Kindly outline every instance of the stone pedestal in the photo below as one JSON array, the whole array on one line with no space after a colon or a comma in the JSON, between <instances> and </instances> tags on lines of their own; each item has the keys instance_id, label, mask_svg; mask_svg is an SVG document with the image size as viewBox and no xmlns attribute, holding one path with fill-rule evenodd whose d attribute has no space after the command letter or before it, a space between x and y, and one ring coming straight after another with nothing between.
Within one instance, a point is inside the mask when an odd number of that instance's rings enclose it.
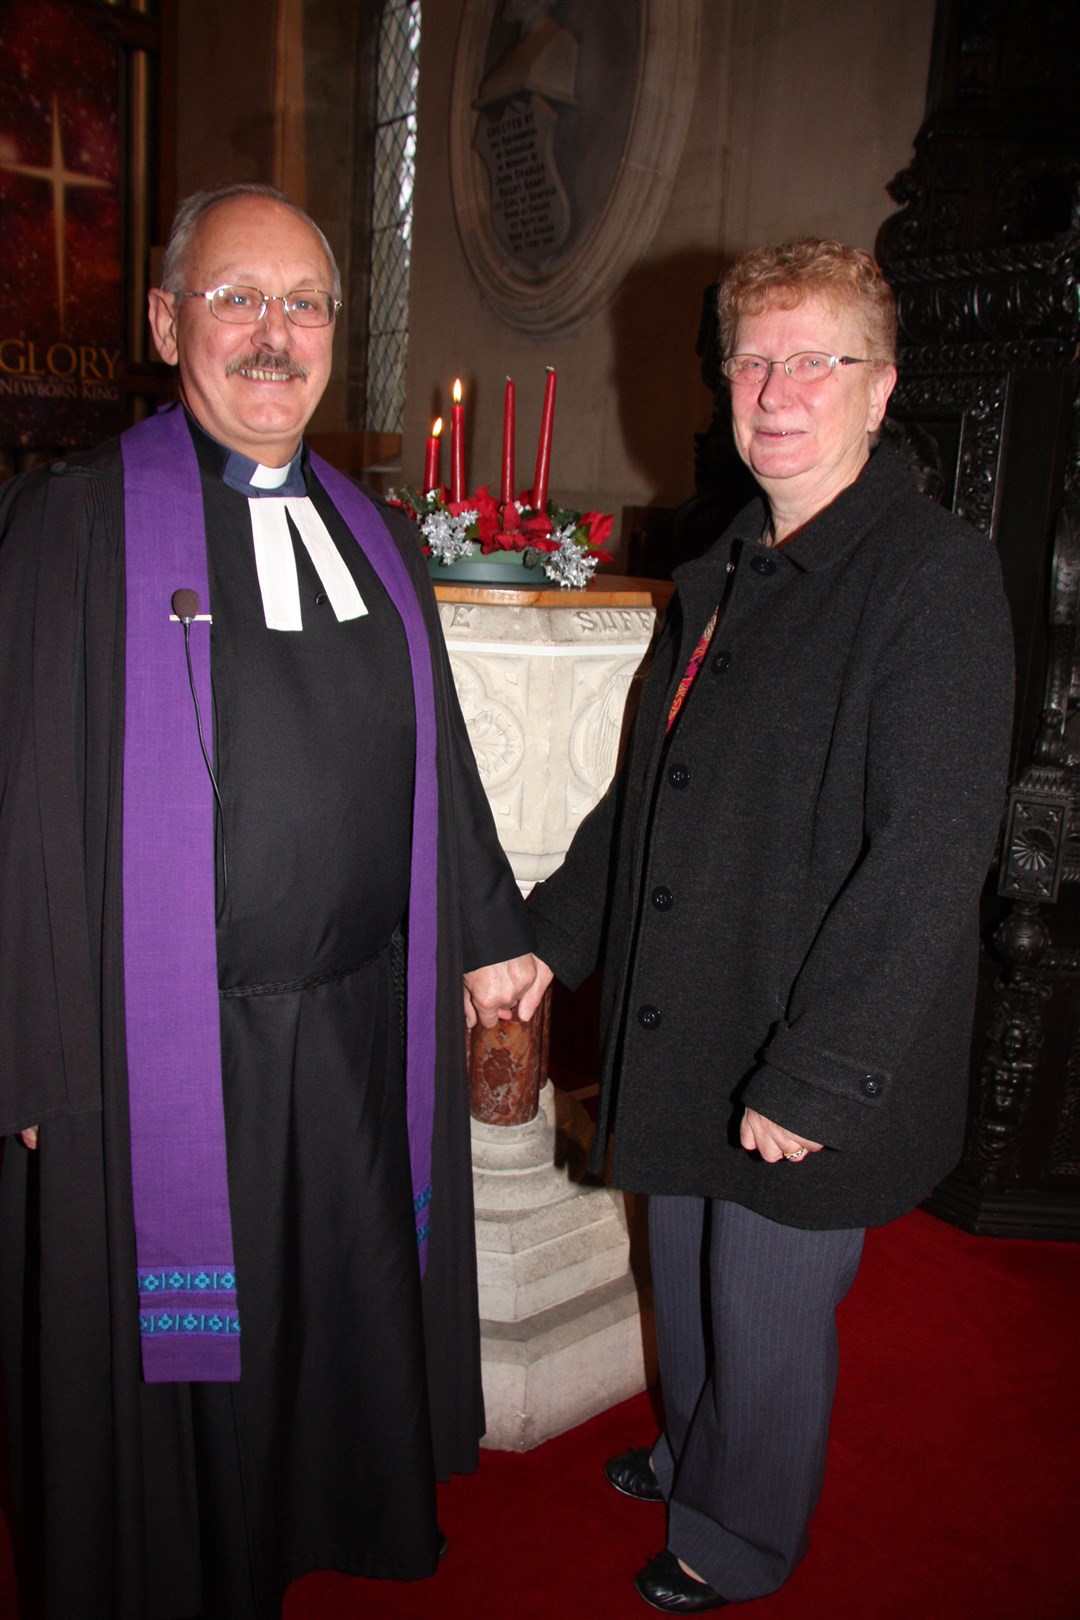
<instances>
[{"instance_id":1,"label":"stone pedestal","mask_svg":"<svg viewBox=\"0 0 1080 1620\"><path fill-rule=\"evenodd\" d=\"M550 1081L542 1089L538 1114L525 1125L501 1126L472 1122L483 1377L488 1426L484 1444L497 1449L527 1450L644 1388L651 1365L651 1327L629 1265L629 1236L623 1198L603 1186L574 1183L564 1166L556 1166L556 1098Z\"/></svg>"},{"instance_id":2,"label":"stone pedestal","mask_svg":"<svg viewBox=\"0 0 1080 1620\"><path fill-rule=\"evenodd\" d=\"M546 1044L539 1016L537 1029L512 1024L475 1035L471 1045L472 1128L483 1377L488 1426L484 1444L499 1449L527 1450L644 1388L651 1366L651 1325L630 1268L627 1218L622 1196L567 1172L570 1104L558 1099L546 1075ZM614 773L628 694L651 637L657 604L671 589L642 582L601 580L582 591L517 591L437 585L440 613L461 706L501 840L523 893L559 866L581 820L598 801Z\"/></svg>"}]
</instances>

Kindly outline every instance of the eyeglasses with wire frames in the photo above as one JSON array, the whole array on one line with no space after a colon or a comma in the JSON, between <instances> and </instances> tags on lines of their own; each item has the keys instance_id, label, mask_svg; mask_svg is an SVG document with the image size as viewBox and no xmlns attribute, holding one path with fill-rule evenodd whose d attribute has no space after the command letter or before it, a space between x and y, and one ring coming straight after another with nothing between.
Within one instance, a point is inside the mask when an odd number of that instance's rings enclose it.
<instances>
[{"instance_id":1,"label":"eyeglasses with wire frames","mask_svg":"<svg viewBox=\"0 0 1080 1620\"><path fill-rule=\"evenodd\" d=\"M291 323L304 328L321 328L331 325L343 303L324 290L313 287L297 288L284 295L271 295L255 287L242 285L226 284L206 291L176 292L177 299L203 298L214 318L227 324L252 325L263 319L270 304L280 301L284 313Z\"/></svg>"},{"instance_id":2,"label":"eyeglasses with wire frames","mask_svg":"<svg viewBox=\"0 0 1080 1620\"><path fill-rule=\"evenodd\" d=\"M774 367L782 367L786 375L800 384L820 383L842 366L880 363L868 358L832 355L816 351L803 351L782 359L769 359L755 354L743 353L730 356L721 362L721 372L733 386L764 386Z\"/></svg>"}]
</instances>

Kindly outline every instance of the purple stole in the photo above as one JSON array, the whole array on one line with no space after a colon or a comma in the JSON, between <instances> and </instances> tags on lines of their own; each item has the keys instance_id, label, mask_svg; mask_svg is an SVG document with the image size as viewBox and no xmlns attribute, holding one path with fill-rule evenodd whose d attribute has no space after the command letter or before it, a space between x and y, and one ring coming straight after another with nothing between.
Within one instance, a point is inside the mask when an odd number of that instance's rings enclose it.
<instances>
[{"instance_id":1,"label":"purple stole","mask_svg":"<svg viewBox=\"0 0 1080 1620\"><path fill-rule=\"evenodd\" d=\"M123 814L123 949L133 1191L143 1373L147 1382L233 1381L240 1377L240 1319L229 1206L222 1084L215 915L214 802L199 745L184 652L184 629L170 617L173 591L193 588L204 612L211 612L200 471L183 410L171 406L122 435L125 504L126 642ZM316 456L310 464L383 584L404 625L411 666L416 748L408 923L406 1066L409 1141L420 1266L425 1264L430 1198L435 1049L438 799L434 686L428 633L416 591L394 542L367 495ZM191 625L191 660L205 730L212 715L209 623Z\"/></svg>"}]
</instances>

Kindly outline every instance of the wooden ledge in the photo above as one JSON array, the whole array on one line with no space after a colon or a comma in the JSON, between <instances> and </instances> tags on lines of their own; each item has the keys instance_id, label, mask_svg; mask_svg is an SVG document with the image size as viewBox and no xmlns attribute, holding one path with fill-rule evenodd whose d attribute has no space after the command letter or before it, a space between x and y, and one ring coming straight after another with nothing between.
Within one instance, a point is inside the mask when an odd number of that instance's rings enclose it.
<instances>
[{"instance_id":1,"label":"wooden ledge","mask_svg":"<svg viewBox=\"0 0 1080 1620\"><path fill-rule=\"evenodd\" d=\"M551 608L556 607L590 607L653 608L662 613L674 591L672 581L651 580L613 574L596 574L584 589L541 588L535 590L487 585L457 585L439 581L433 583L438 602Z\"/></svg>"}]
</instances>

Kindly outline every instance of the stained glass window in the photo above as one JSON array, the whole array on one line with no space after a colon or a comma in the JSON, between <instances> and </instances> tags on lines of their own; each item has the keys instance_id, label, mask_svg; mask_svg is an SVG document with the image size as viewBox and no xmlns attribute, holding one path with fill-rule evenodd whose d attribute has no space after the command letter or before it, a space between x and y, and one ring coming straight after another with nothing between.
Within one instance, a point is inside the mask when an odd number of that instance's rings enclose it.
<instances>
[{"instance_id":1,"label":"stained glass window","mask_svg":"<svg viewBox=\"0 0 1080 1620\"><path fill-rule=\"evenodd\" d=\"M408 333L408 304L417 132L417 105L421 19L421 0L386 0L382 13L379 38L367 365L366 425L369 431L401 432Z\"/></svg>"}]
</instances>

